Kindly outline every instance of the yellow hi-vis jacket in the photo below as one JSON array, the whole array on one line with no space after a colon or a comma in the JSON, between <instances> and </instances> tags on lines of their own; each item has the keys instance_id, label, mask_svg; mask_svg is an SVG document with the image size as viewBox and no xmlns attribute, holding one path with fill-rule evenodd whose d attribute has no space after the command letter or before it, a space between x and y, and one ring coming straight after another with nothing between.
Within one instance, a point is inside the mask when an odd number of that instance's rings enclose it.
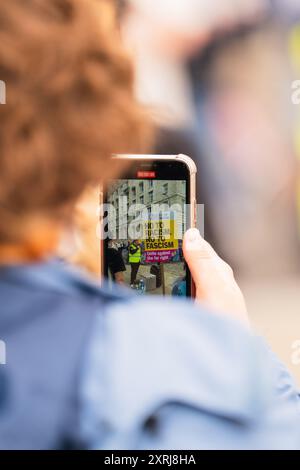
<instances>
[{"instance_id":1,"label":"yellow hi-vis jacket","mask_svg":"<svg viewBox=\"0 0 300 470\"><path fill-rule=\"evenodd\" d=\"M129 247L129 263L139 263L141 262L142 254L141 247L139 246L137 247L136 245L132 244ZM132 249L137 249L137 251L133 254L130 253L131 248Z\"/></svg>"}]
</instances>

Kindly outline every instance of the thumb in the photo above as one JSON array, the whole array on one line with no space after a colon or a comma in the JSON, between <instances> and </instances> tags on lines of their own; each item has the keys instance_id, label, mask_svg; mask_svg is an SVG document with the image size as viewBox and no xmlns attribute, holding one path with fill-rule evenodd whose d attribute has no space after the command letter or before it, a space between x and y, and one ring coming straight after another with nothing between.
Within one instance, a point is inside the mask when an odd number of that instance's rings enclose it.
<instances>
[{"instance_id":1,"label":"thumb","mask_svg":"<svg viewBox=\"0 0 300 470\"><path fill-rule=\"evenodd\" d=\"M184 256L187 263L196 286L196 298L205 302L217 311L227 313L238 318L248 324L247 311L243 296L234 278L233 272L230 266L220 258L210 245L201 237L200 232L196 229L189 229L184 236L183 248Z\"/></svg>"},{"instance_id":2,"label":"thumb","mask_svg":"<svg viewBox=\"0 0 300 470\"><path fill-rule=\"evenodd\" d=\"M197 290L201 287L201 283L203 280L203 274L209 270L209 271L213 268L212 264L214 265L217 259L222 262L209 243L204 240L200 234L199 229L193 228L188 230L185 234L183 243L183 247L184 257L188 265L191 272L192 277L196 285Z\"/></svg>"}]
</instances>

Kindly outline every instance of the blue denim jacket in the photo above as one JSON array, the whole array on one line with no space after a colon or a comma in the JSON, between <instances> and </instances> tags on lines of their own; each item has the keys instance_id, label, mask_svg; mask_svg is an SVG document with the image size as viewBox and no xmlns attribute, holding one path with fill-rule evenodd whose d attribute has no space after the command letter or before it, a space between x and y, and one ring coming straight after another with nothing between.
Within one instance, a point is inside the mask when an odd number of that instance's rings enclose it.
<instances>
[{"instance_id":1,"label":"blue denim jacket","mask_svg":"<svg viewBox=\"0 0 300 470\"><path fill-rule=\"evenodd\" d=\"M82 416L82 428L88 435L93 448L116 449L229 449L300 448L300 431L299 396L291 378L282 365L272 358L268 350L260 340L252 336L239 325L207 311L188 302L158 299L133 302L128 310L121 305L114 306L105 318L99 318L88 357L83 382L82 396L85 404Z\"/></svg>"},{"instance_id":2,"label":"blue denim jacket","mask_svg":"<svg viewBox=\"0 0 300 470\"><path fill-rule=\"evenodd\" d=\"M88 341L80 369L79 392L79 415L78 430L84 442L93 449L300 449L300 424L299 395L288 372L271 354L263 342L233 320L220 316L189 300L165 298L135 297L116 287L114 302L107 301L93 319L92 334ZM16 267L10 277L32 289L32 297L41 289L77 296L86 290L92 290L94 298L111 297L106 287L99 289L95 283L61 265L51 263L21 268ZM21 308L23 300L19 289L20 297L15 303ZM71 309L76 307L69 301L64 308ZM0 289L4 284L5 275L0 277ZM1 310L5 309L6 298L2 298ZM50 305L40 305L40 309L50 309Z\"/></svg>"}]
</instances>

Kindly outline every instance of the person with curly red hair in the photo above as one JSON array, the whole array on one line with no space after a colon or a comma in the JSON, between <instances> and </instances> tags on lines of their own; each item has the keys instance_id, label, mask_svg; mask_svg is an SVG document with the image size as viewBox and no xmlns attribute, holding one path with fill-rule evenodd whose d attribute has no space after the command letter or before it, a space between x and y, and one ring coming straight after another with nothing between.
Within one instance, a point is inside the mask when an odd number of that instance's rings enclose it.
<instances>
[{"instance_id":1,"label":"person with curly red hair","mask_svg":"<svg viewBox=\"0 0 300 470\"><path fill-rule=\"evenodd\" d=\"M61 234L74 220L74 208L85 189L115 176L122 170L109 157L116 152L141 152L150 144L152 131L144 112L134 99L132 67L123 49L107 2L87 0L0 0L0 76L7 86L7 103L0 108L0 338L6 350L6 364L0 365L0 449L159 449L300 448L299 432L298 395L287 372L275 362L250 330L244 300L229 266L221 260L195 229L186 232L183 249L197 288L197 302L166 299L142 299L116 286L113 293L97 282L54 260Z\"/></svg>"}]
</instances>

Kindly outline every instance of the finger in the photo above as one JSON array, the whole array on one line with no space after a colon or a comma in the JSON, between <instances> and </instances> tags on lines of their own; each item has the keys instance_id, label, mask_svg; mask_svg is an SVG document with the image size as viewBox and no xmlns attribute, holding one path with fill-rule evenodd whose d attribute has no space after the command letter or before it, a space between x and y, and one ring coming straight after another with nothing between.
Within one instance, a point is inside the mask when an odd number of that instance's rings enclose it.
<instances>
[{"instance_id":1,"label":"finger","mask_svg":"<svg viewBox=\"0 0 300 470\"><path fill-rule=\"evenodd\" d=\"M193 279L196 285L196 296L198 300L205 301L217 311L221 311L227 312L240 319L245 323L248 323L246 306L241 292L234 278L232 270L229 265L220 258L209 244L201 236L197 229L189 229L184 236L183 250L185 259L189 267Z\"/></svg>"},{"instance_id":2,"label":"finger","mask_svg":"<svg viewBox=\"0 0 300 470\"><path fill-rule=\"evenodd\" d=\"M217 256L212 248L201 236L199 230L194 228L188 230L185 234L183 244L183 250L185 259L188 265L195 283L201 282L201 277L202 271L204 267L203 264L211 264L206 262L213 260L212 259Z\"/></svg>"}]
</instances>

